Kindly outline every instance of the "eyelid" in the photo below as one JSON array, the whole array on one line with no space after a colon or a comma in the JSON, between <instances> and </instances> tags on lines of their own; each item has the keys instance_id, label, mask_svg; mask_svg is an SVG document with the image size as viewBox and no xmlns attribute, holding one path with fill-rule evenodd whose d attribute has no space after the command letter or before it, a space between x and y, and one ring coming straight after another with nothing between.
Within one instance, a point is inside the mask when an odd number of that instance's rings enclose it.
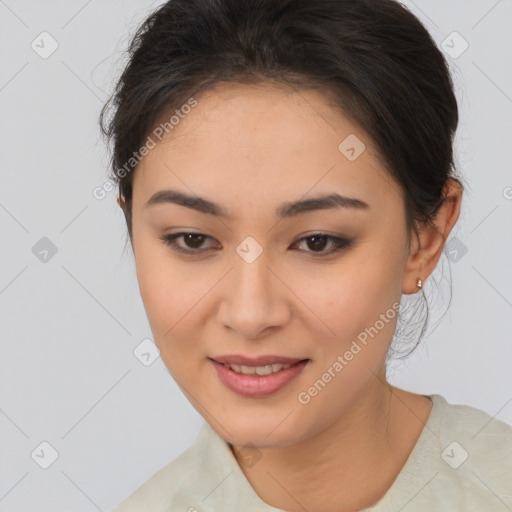
<instances>
[{"instance_id":1,"label":"eyelid","mask_svg":"<svg viewBox=\"0 0 512 512\"><path fill-rule=\"evenodd\" d=\"M353 240L342 236L335 235L331 235L321 232L317 232L304 236L298 239L292 246L293 246L306 240L313 237L317 237L324 238L331 242L334 248L329 251L322 252L308 251L300 251L315 257L321 258L324 257L326 258L339 252L340 250L351 247L353 244Z\"/></svg>"},{"instance_id":2,"label":"eyelid","mask_svg":"<svg viewBox=\"0 0 512 512\"><path fill-rule=\"evenodd\" d=\"M213 237L211 237L202 233L192 232L178 232L178 233L166 235L163 235L160 239L173 250L179 253L187 254L192 256L207 252L212 249L185 249L176 245L175 240L183 237L189 235L196 235L204 238L213 240Z\"/></svg>"},{"instance_id":3,"label":"eyelid","mask_svg":"<svg viewBox=\"0 0 512 512\"><path fill-rule=\"evenodd\" d=\"M312 251L299 251L307 254L314 258L326 258L337 253L343 249L349 248L353 246L353 240L349 238L337 235L331 235L320 231L316 231L302 237L293 242L292 247L313 237L317 237L324 238L334 245L334 250L318 252ZM190 232L177 232L179 233L164 235L159 238L175 252L187 255L192 257L201 255L212 250L213 249L185 249L176 245L175 240L188 235L196 235L207 239L214 240L213 237L202 233Z\"/></svg>"}]
</instances>

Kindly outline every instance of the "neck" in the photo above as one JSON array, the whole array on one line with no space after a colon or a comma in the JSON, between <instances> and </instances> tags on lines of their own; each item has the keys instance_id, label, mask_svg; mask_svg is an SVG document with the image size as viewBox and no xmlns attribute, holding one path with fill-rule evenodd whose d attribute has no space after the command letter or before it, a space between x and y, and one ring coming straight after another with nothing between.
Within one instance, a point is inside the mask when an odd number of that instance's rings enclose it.
<instances>
[{"instance_id":1,"label":"neck","mask_svg":"<svg viewBox=\"0 0 512 512\"><path fill-rule=\"evenodd\" d=\"M334 423L314 436L292 445L261 450L262 457L254 466L249 468L240 463L239 451L236 446L231 448L241 468L251 485L262 500L272 506L291 512L303 512L352 511L371 506L382 497L389 488L405 463L421 432L430 412L432 404L429 399L390 386L384 379L376 378L361 398Z\"/></svg>"}]
</instances>

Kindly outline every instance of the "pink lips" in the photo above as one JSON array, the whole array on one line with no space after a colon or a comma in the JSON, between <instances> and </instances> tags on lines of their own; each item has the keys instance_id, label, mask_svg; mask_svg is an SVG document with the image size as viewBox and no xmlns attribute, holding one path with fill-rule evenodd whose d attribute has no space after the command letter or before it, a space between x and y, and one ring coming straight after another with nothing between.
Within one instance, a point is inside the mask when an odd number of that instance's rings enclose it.
<instances>
[{"instance_id":1,"label":"pink lips","mask_svg":"<svg viewBox=\"0 0 512 512\"><path fill-rule=\"evenodd\" d=\"M220 356L210 359L216 370L219 378L224 385L233 392L243 396L257 398L269 396L279 391L292 381L303 369L309 361L308 359L292 358L271 355L254 358L250 358L240 355L229 355L225 356ZM254 366L263 366L271 364L290 364L290 367L266 376L248 375L237 373L224 365L230 363L239 365Z\"/></svg>"},{"instance_id":2,"label":"pink lips","mask_svg":"<svg viewBox=\"0 0 512 512\"><path fill-rule=\"evenodd\" d=\"M294 364L306 358L291 358L274 355L265 355L254 358L250 358L242 355L227 355L223 356L218 356L210 358L220 363L234 364L250 366L264 366L270 364Z\"/></svg>"}]
</instances>

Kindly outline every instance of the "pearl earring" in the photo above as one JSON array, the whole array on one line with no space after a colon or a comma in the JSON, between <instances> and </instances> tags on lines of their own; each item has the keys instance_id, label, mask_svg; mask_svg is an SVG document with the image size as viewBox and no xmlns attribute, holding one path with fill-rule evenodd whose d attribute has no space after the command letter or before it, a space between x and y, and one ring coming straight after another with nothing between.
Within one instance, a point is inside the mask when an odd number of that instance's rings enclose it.
<instances>
[{"instance_id":1,"label":"pearl earring","mask_svg":"<svg viewBox=\"0 0 512 512\"><path fill-rule=\"evenodd\" d=\"M422 280L420 279L418 279L417 283L417 287L420 288L422 288Z\"/></svg>"}]
</instances>

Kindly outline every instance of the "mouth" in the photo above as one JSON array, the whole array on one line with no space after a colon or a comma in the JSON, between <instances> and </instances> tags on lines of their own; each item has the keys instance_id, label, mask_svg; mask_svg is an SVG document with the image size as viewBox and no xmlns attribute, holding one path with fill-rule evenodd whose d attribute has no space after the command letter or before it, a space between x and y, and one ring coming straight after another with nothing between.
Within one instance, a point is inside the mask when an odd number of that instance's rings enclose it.
<instances>
[{"instance_id":1,"label":"mouth","mask_svg":"<svg viewBox=\"0 0 512 512\"><path fill-rule=\"evenodd\" d=\"M272 395L286 386L301 373L305 366L309 363L311 359L289 358L278 356L264 356L252 359L241 356L221 356L223 357L208 358L215 368L220 381L230 390L240 395L248 397L264 397Z\"/></svg>"}]
</instances>

